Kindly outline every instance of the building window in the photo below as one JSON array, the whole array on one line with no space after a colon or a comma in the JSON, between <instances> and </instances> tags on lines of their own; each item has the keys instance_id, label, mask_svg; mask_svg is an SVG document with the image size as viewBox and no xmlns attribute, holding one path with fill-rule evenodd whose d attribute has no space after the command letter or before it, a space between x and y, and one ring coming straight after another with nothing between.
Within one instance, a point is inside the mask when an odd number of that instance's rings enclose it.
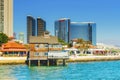
<instances>
[{"instance_id":1,"label":"building window","mask_svg":"<svg viewBox=\"0 0 120 80\"><path fill-rule=\"evenodd\" d=\"M39 53L37 52L33 54L35 55L33 56L39 56Z\"/></svg>"},{"instance_id":2,"label":"building window","mask_svg":"<svg viewBox=\"0 0 120 80\"><path fill-rule=\"evenodd\" d=\"M48 48L48 44L45 44L45 48Z\"/></svg>"},{"instance_id":3,"label":"building window","mask_svg":"<svg viewBox=\"0 0 120 80\"><path fill-rule=\"evenodd\" d=\"M48 56L48 53L44 53L45 56Z\"/></svg>"},{"instance_id":4,"label":"building window","mask_svg":"<svg viewBox=\"0 0 120 80\"><path fill-rule=\"evenodd\" d=\"M35 46L35 49L38 49L39 47L39 45L37 43Z\"/></svg>"},{"instance_id":5,"label":"building window","mask_svg":"<svg viewBox=\"0 0 120 80\"><path fill-rule=\"evenodd\" d=\"M41 44L40 43L39 48L43 48L44 46L45 45Z\"/></svg>"}]
</instances>

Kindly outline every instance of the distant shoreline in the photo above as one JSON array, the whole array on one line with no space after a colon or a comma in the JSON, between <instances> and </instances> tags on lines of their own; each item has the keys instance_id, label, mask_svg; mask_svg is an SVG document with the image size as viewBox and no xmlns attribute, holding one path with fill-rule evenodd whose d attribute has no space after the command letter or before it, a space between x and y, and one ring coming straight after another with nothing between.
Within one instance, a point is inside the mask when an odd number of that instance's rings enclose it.
<instances>
[{"instance_id":1,"label":"distant shoreline","mask_svg":"<svg viewBox=\"0 0 120 80\"><path fill-rule=\"evenodd\" d=\"M120 56L70 56L70 57L67 61L68 63L75 62L86 62L99 61L109 61L120 60ZM0 57L0 65L13 65L26 64L26 57Z\"/></svg>"}]
</instances>

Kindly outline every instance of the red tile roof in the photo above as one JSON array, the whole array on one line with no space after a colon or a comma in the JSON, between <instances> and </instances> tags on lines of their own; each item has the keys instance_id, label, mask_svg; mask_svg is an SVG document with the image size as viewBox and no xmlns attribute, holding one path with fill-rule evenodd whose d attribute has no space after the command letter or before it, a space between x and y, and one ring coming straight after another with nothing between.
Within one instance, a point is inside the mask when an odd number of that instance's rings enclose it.
<instances>
[{"instance_id":1,"label":"red tile roof","mask_svg":"<svg viewBox=\"0 0 120 80\"><path fill-rule=\"evenodd\" d=\"M10 41L2 45L2 51L26 51L26 47L23 45L19 43L12 41Z\"/></svg>"}]
</instances>

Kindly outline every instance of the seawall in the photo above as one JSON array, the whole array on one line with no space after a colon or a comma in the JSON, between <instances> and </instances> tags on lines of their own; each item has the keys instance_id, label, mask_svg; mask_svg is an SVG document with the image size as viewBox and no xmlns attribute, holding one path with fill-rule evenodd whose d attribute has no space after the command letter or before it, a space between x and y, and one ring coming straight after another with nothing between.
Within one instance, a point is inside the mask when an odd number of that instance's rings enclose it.
<instances>
[{"instance_id":1,"label":"seawall","mask_svg":"<svg viewBox=\"0 0 120 80\"><path fill-rule=\"evenodd\" d=\"M26 57L0 57L0 65L11 65L14 64L12 65L17 64L25 64L26 62Z\"/></svg>"},{"instance_id":2,"label":"seawall","mask_svg":"<svg viewBox=\"0 0 120 80\"><path fill-rule=\"evenodd\" d=\"M84 62L97 61L109 61L116 60L120 60L120 56L71 56L68 61L69 62Z\"/></svg>"},{"instance_id":3,"label":"seawall","mask_svg":"<svg viewBox=\"0 0 120 80\"><path fill-rule=\"evenodd\" d=\"M70 62L84 62L97 61L109 61L116 60L120 60L120 56L69 56L71 57L67 60L68 64ZM26 57L0 57L0 65L6 65L19 64L25 64L26 62Z\"/></svg>"}]
</instances>

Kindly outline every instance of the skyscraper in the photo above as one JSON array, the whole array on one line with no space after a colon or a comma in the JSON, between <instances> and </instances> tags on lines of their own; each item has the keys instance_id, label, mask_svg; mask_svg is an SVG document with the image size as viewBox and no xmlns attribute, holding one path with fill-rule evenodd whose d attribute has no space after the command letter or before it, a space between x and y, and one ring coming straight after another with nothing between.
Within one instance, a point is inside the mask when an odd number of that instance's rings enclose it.
<instances>
[{"instance_id":1,"label":"skyscraper","mask_svg":"<svg viewBox=\"0 0 120 80\"><path fill-rule=\"evenodd\" d=\"M70 37L69 35L70 39L71 40L77 38L81 38L87 41L92 41L90 42L94 45L96 45L96 23L92 22L71 22L70 31Z\"/></svg>"},{"instance_id":2,"label":"skyscraper","mask_svg":"<svg viewBox=\"0 0 120 80\"><path fill-rule=\"evenodd\" d=\"M31 36L35 36L36 32L35 23L35 19L31 16L27 16L27 43L29 43L29 37Z\"/></svg>"},{"instance_id":3,"label":"skyscraper","mask_svg":"<svg viewBox=\"0 0 120 80\"><path fill-rule=\"evenodd\" d=\"M96 45L96 23L92 22L71 22L71 20L67 18L63 18L61 19L60 19L56 21L55 22L55 36L56 36L61 39L68 43L72 40L77 38L81 38L87 41L92 41L90 42L94 45Z\"/></svg>"},{"instance_id":4,"label":"skyscraper","mask_svg":"<svg viewBox=\"0 0 120 80\"><path fill-rule=\"evenodd\" d=\"M69 42L69 33L70 23L70 19L66 18L61 18L63 19L60 19L56 21L55 22L55 36L56 36L61 39L65 41L65 42Z\"/></svg>"},{"instance_id":5,"label":"skyscraper","mask_svg":"<svg viewBox=\"0 0 120 80\"><path fill-rule=\"evenodd\" d=\"M37 36L41 36L45 33L43 32L46 31L46 23L43 19L38 17L37 20Z\"/></svg>"},{"instance_id":6,"label":"skyscraper","mask_svg":"<svg viewBox=\"0 0 120 80\"><path fill-rule=\"evenodd\" d=\"M0 32L2 32L6 34L6 35L10 37L13 36L13 0L0 0Z\"/></svg>"}]
</instances>

